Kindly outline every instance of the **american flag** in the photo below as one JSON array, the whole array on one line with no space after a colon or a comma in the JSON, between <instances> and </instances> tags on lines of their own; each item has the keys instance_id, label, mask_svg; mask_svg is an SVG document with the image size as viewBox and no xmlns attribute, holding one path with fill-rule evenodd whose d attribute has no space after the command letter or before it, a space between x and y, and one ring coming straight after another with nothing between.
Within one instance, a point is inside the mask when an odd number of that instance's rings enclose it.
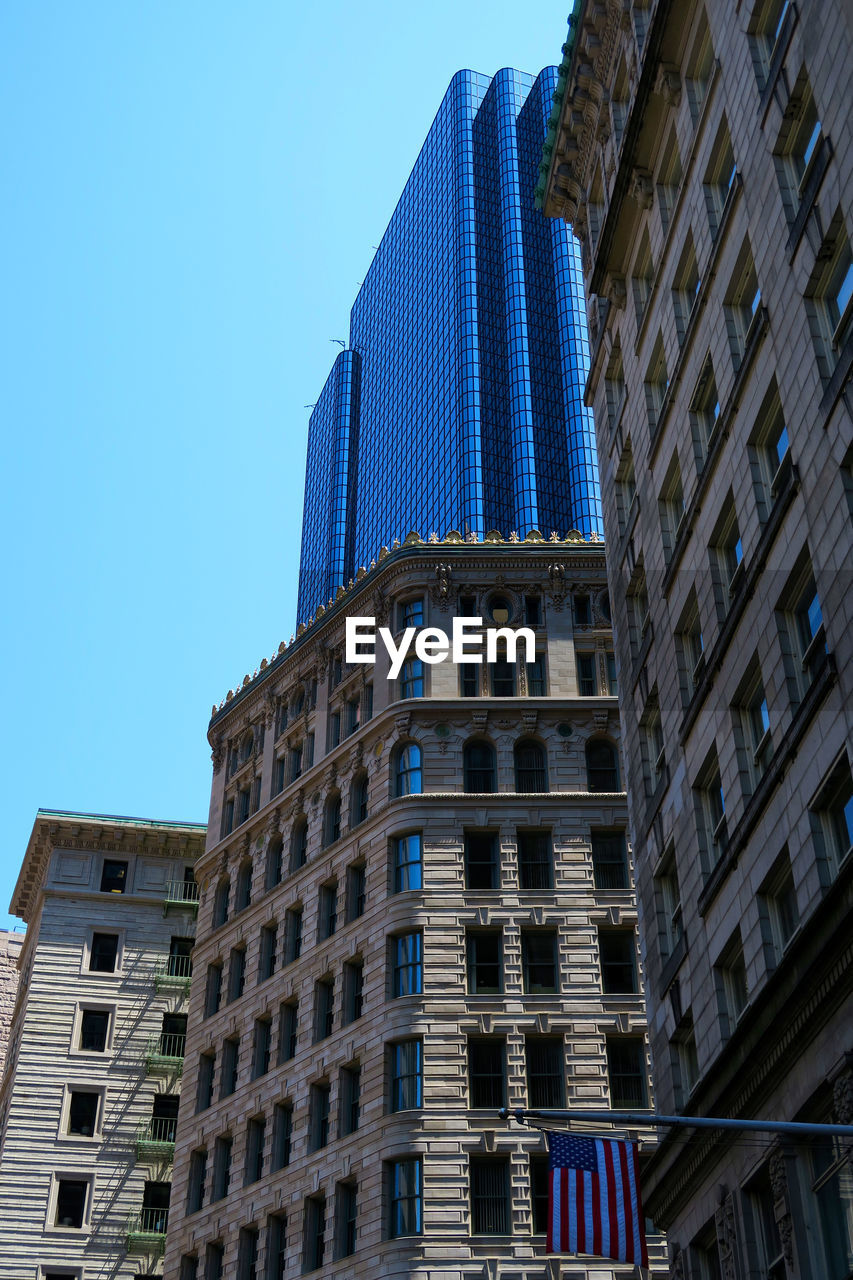
<instances>
[{"instance_id":1,"label":"american flag","mask_svg":"<svg viewBox=\"0 0 853 1280\"><path fill-rule=\"evenodd\" d=\"M637 1143L605 1138L581 1136L570 1133L548 1132L546 1136L549 1148L549 1208L546 1253L588 1254L649 1267L640 1191Z\"/></svg>"}]
</instances>

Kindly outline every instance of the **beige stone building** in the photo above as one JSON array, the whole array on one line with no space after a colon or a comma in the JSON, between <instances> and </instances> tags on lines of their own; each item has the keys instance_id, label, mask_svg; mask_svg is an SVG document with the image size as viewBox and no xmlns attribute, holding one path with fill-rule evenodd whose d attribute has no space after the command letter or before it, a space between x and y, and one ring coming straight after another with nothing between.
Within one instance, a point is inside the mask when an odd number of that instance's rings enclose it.
<instances>
[{"instance_id":1,"label":"beige stone building","mask_svg":"<svg viewBox=\"0 0 853 1280\"><path fill-rule=\"evenodd\" d=\"M543 164L541 191L546 212L569 220L582 243L593 349L586 399L594 406L605 517L657 1105L694 1114L849 1122L853 1113L851 984L853 980L853 798L850 709L853 704L853 429L850 377L853 366L853 90L853 8L842 0L695 0L613 4L582 0L574 16ZM798 1144L673 1133L663 1141L646 1174L647 1208L669 1235L674 1277L847 1277L853 1269L853 1184L849 1147L836 1140Z\"/></svg>"},{"instance_id":2,"label":"beige stone building","mask_svg":"<svg viewBox=\"0 0 853 1280\"><path fill-rule=\"evenodd\" d=\"M440 544L411 535L318 611L311 624L214 710L210 728L214 770L207 851L197 866L201 895L185 1080L165 1273L181 1280L286 1280L299 1275L544 1278L593 1275L585 1264L545 1260L546 1158L541 1135L498 1120L500 1106L648 1104L647 1056L639 971L603 548L580 539L470 542L453 533ZM344 661L345 618L369 616L399 639L407 627L449 630L456 615L530 629L536 648L515 665L500 650L491 666L407 661L393 681L382 644L374 666ZM630 1269L595 1264L596 1277L632 1274Z\"/></svg>"},{"instance_id":3,"label":"beige stone building","mask_svg":"<svg viewBox=\"0 0 853 1280\"><path fill-rule=\"evenodd\" d=\"M197 895L192 866L204 847L204 825L39 810L10 907L28 924L19 961L20 975L4 1074L0 1086L0 1276L11 1280L122 1280L161 1275L184 1048Z\"/></svg>"},{"instance_id":4,"label":"beige stone building","mask_svg":"<svg viewBox=\"0 0 853 1280\"><path fill-rule=\"evenodd\" d=\"M14 1010L18 981L19 958L24 937L23 933L2 930L0 934L0 1074L2 1071L7 1051L12 1015Z\"/></svg>"}]
</instances>

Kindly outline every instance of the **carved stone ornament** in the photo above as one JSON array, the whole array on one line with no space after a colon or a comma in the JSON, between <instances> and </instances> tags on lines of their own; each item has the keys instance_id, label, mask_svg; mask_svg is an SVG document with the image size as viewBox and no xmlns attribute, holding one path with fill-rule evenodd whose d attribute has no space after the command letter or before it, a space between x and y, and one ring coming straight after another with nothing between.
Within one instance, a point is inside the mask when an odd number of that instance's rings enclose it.
<instances>
[{"instance_id":1,"label":"carved stone ornament","mask_svg":"<svg viewBox=\"0 0 853 1280\"><path fill-rule=\"evenodd\" d=\"M627 294L626 282L624 276L613 273L609 273L606 280L604 294L612 306L618 310L625 310Z\"/></svg>"},{"instance_id":2,"label":"carved stone ornament","mask_svg":"<svg viewBox=\"0 0 853 1280\"><path fill-rule=\"evenodd\" d=\"M389 614L389 603L387 598L382 591L378 590L374 592L372 599L372 607L377 627L387 625Z\"/></svg>"},{"instance_id":3,"label":"carved stone ornament","mask_svg":"<svg viewBox=\"0 0 853 1280\"><path fill-rule=\"evenodd\" d=\"M733 1196L730 1194L725 1197L715 1213L715 1225L720 1257L722 1280L739 1280L737 1239Z\"/></svg>"},{"instance_id":4,"label":"carved stone ornament","mask_svg":"<svg viewBox=\"0 0 853 1280\"><path fill-rule=\"evenodd\" d=\"M789 1269L793 1269L793 1221L791 1211L785 1158L781 1150L777 1149L769 1163L769 1175L774 1204L774 1215L785 1259Z\"/></svg>"},{"instance_id":5,"label":"carved stone ornament","mask_svg":"<svg viewBox=\"0 0 853 1280\"><path fill-rule=\"evenodd\" d=\"M672 1258L670 1262L669 1274L670 1280L685 1280L684 1257L682 1250L678 1247L676 1247Z\"/></svg>"},{"instance_id":6,"label":"carved stone ornament","mask_svg":"<svg viewBox=\"0 0 853 1280\"><path fill-rule=\"evenodd\" d=\"M434 582L430 590L431 599L437 606L446 608L449 601L451 578L451 567L445 563L441 563L435 568Z\"/></svg>"},{"instance_id":7,"label":"carved stone ornament","mask_svg":"<svg viewBox=\"0 0 853 1280\"><path fill-rule=\"evenodd\" d=\"M835 1112L839 1123L846 1125L853 1124L853 1073L845 1073L836 1080L833 1087L833 1099Z\"/></svg>"},{"instance_id":8,"label":"carved stone ornament","mask_svg":"<svg viewBox=\"0 0 853 1280\"><path fill-rule=\"evenodd\" d=\"M264 705L264 716L266 728L271 729L274 723L275 717L275 698L270 690L265 694Z\"/></svg>"},{"instance_id":9,"label":"carved stone ornament","mask_svg":"<svg viewBox=\"0 0 853 1280\"><path fill-rule=\"evenodd\" d=\"M670 64L661 63L658 68L654 89L655 93L663 98L667 105L677 108L680 104L681 98L681 81L678 69Z\"/></svg>"},{"instance_id":10,"label":"carved stone ornament","mask_svg":"<svg viewBox=\"0 0 853 1280\"><path fill-rule=\"evenodd\" d=\"M652 207L654 190L651 176L646 171L639 169L634 169L632 173L630 192L631 197L641 209L647 210Z\"/></svg>"},{"instance_id":11,"label":"carved stone ornament","mask_svg":"<svg viewBox=\"0 0 853 1280\"><path fill-rule=\"evenodd\" d=\"M567 589L565 574L565 569L562 564L556 563L549 566L548 570L551 598L555 604L560 605L565 598Z\"/></svg>"},{"instance_id":12,"label":"carved stone ornament","mask_svg":"<svg viewBox=\"0 0 853 1280\"><path fill-rule=\"evenodd\" d=\"M211 757L213 765L214 773L218 773L222 766L224 757L223 740L221 735L217 735L212 746Z\"/></svg>"}]
</instances>

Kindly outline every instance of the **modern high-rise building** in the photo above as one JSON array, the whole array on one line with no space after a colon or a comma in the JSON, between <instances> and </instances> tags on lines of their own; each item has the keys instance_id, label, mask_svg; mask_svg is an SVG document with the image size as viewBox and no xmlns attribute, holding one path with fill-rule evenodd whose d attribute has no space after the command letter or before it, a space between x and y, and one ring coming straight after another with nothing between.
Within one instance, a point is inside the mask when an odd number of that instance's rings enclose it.
<instances>
[{"instance_id":1,"label":"modern high-rise building","mask_svg":"<svg viewBox=\"0 0 853 1280\"><path fill-rule=\"evenodd\" d=\"M349 348L339 355L310 419L298 612L303 622L385 546L414 529L442 534L452 529L482 537L491 529L524 537L529 531L602 533L592 418L581 399L588 368L587 337L578 249L564 225L543 218L533 207L533 194L557 69L548 67L536 78L506 68L492 78L461 70L451 82L352 309Z\"/></svg>"},{"instance_id":2,"label":"modern high-rise building","mask_svg":"<svg viewBox=\"0 0 853 1280\"><path fill-rule=\"evenodd\" d=\"M289 1280L298 1276L545 1280L559 1275L628 1279L633 1269L578 1259L568 1272L544 1256L547 1209L547 1155L541 1133L499 1120L500 1106L647 1106L649 1101L644 1009L641 992L603 549L584 539L468 542L456 533L436 546L412 537L365 574L214 712L209 731L214 761L208 847L196 868L201 898L165 1273L172 1280ZM407 627L449 629L459 614L531 629L536 651L477 667L408 659L393 680L383 645L373 666L345 661L345 620L370 614L399 638ZM651 1251L659 1269L664 1253L658 1240Z\"/></svg>"},{"instance_id":3,"label":"modern high-rise building","mask_svg":"<svg viewBox=\"0 0 853 1280\"><path fill-rule=\"evenodd\" d=\"M825 1122L853 1122L853 606L853 90L853 9L843 0L692 0L609 5L579 2L548 137L541 192L547 211L570 222L581 242L592 346L587 398L595 410L657 1102L662 1112ZM847 1279L853 1268L853 1182L850 1139L777 1139L672 1131L646 1170L646 1207L669 1235L673 1276Z\"/></svg>"},{"instance_id":4,"label":"modern high-rise building","mask_svg":"<svg viewBox=\"0 0 853 1280\"><path fill-rule=\"evenodd\" d=\"M123 1280L159 1276L169 1214L172 1157L184 1053L197 895L192 868L204 845L204 825L39 810L10 907L27 925L19 960L20 976L0 1094L0 1275L6 1280Z\"/></svg>"}]
</instances>

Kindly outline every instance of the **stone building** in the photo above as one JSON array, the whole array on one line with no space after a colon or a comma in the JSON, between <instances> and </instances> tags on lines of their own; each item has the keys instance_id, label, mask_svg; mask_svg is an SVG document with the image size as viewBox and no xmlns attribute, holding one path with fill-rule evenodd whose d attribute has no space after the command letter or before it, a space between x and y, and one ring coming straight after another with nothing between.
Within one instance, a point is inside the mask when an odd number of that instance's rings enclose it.
<instances>
[{"instance_id":1,"label":"stone building","mask_svg":"<svg viewBox=\"0 0 853 1280\"><path fill-rule=\"evenodd\" d=\"M595 412L635 858L657 1105L694 1114L849 1122L853 1113L851 985L853 981L853 797L850 708L853 704L853 432L850 377L853 366L853 89L853 9L843 0L698 0L614 4L584 0L575 7L538 189L546 212L570 221L581 243L593 349L586 395ZM853 1183L849 1150L839 1141L776 1143L673 1133L662 1142L646 1173L646 1207L669 1235L673 1276L847 1277L853 1267Z\"/></svg>"},{"instance_id":2,"label":"stone building","mask_svg":"<svg viewBox=\"0 0 853 1280\"><path fill-rule=\"evenodd\" d=\"M204 847L204 825L39 810L10 907L28 925L20 957L20 976L0 1097L0 1277L16 1280L122 1280L161 1275L184 1047L197 895L192 866Z\"/></svg>"},{"instance_id":3,"label":"stone building","mask_svg":"<svg viewBox=\"0 0 853 1280\"><path fill-rule=\"evenodd\" d=\"M0 1074L5 1060L18 983L18 966L24 934L3 930L0 934Z\"/></svg>"},{"instance_id":4,"label":"stone building","mask_svg":"<svg viewBox=\"0 0 853 1280\"><path fill-rule=\"evenodd\" d=\"M299 1275L541 1278L590 1274L582 1261L566 1271L543 1257L547 1191L544 1141L537 1132L499 1121L500 1106L648 1104L647 1056L621 765L603 548L574 534L564 541L444 538L425 543L414 533L344 589L214 712L209 729L214 765L208 847L196 870L202 895L165 1274L187 1280L286 1280ZM385 647L378 643L375 665L345 662L345 618L374 618L399 640L405 628L450 630L455 615L531 629L536 649L515 665L499 650L490 666L408 660L392 681ZM596 1276L626 1275L626 1269L596 1264Z\"/></svg>"}]
</instances>

